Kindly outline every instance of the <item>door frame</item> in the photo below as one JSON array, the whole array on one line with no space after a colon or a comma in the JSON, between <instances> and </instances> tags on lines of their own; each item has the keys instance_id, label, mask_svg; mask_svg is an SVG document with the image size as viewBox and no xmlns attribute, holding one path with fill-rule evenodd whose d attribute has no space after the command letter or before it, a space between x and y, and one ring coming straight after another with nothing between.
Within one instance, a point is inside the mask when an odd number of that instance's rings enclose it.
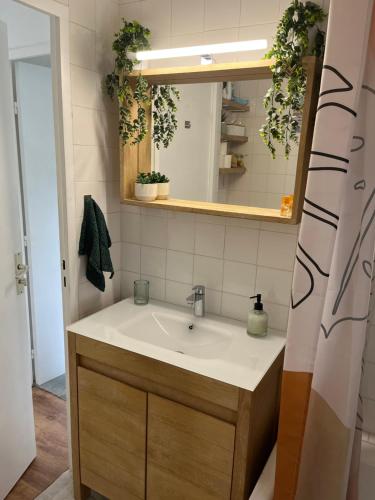
<instances>
[{"instance_id":1,"label":"door frame","mask_svg":"<svg viewBox=\"0 0 375 500\"><path fill-rule=\"evenodd\" d=\"M51 57L52 85L55 137L57 185L61 264L63 311L64 327L78 319L78 266L76 240L75 198L74 185L73 142L72 110L71 97L70 68L69 19L69 7L52 0L15 0L21 4L33 8L51 16Z\"/></svg>"}]
</instances>

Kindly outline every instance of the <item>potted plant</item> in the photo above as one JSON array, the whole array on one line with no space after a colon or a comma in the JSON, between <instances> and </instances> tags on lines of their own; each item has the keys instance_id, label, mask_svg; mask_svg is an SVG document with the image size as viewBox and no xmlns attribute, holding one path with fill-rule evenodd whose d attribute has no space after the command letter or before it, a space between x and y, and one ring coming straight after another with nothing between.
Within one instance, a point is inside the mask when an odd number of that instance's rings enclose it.
<instances>
[{"instance_id":1,"label":"potted plant","mask_svg":"<svg viewBox=\"0 0 375 500\"><path fill-rule=\"evenodd\" d=\"M169 178L165 175L158 172L153 171L151 174L151 177L157 186L157 199L161 199L164 200L169 198L170 188L170 183Z\"/></svg>"},{"instance_id":2,"label":"potted plant","mask_svg":"<svg viewBox=\"0 0 375 500\"><path fill-rule=\"evenodd\" d=\"M157 198L158 190L157 184L155 182L152 175L149 173L142 172L138 173L135 185L135 199L142 201L153 201Z\"/></svg>"},{"instance_id":3,"label":"potted plant","mask_svg":"<svg viewBox=\"0 0 375 500\"><path fill-rule=\"evenodd\" d=\"M154 85L150 86L146 78L139 72L134 84L129 76L133 70L139 67L140 61L136 59L136 52L151 49L149 40L151 33L149 29L136 21L127 21L123 18L123 23L119 31L114 35L113 48L115 59L113 71L105 77L105 91L113 99L117 100L119 108L119 134L123 144L129 144L133 145L141 143L149 133L147 113L152 104L152 117L154 125L151 133L153 142L158 149L162 146L167 148L171 142L177 128L176 110L176 103L180 98L178 89L170 85Z\"/></svg>"},{"instance_id":4,"label":"potted plant","mask_svg":"<svg viewBox=\"0 0 375 500\"><path fill-rule=\"evenodd\" d=\"M276 153L276 142L280 143L283 147L287 159L291 150L291 145L298 142L300 126L300 118L302 113L306 88L306 72L303 66L303 57L311 54L320 57L324 50L324 32L317 28L327 15L320 6L310 1L302 2L298 0L293 0L284 13L282 18L278 25L275 40L271 49L264 58L274 58L271 68L272 76L271 88L266 93L263 103L267 113L266 121L260 130L260 135L274 158Z\"/></svg>"}]
</instances>

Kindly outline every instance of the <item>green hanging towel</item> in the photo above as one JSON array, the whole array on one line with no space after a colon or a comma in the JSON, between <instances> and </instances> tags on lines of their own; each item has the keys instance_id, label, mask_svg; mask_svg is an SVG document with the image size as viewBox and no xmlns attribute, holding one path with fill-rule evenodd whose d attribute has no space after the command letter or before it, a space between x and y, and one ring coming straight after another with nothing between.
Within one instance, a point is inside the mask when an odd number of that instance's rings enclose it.
<instances>
[{"instance_id":1,"label":"green hanging towel","mask_svg":"<svg viewBox=\"0 0 375 500\"><path fill-rule=\"evenodd\" d=\"M109 249L111 246L111 241L104 216L100 208L90 195L84 195L84 212L79 245L79 255L87 255L87 260L86 277L95 287L104 292L105 288L105 280L103 272L111 272L110 280L113 278L114 272Z\"/></svg>"}]
</instances>

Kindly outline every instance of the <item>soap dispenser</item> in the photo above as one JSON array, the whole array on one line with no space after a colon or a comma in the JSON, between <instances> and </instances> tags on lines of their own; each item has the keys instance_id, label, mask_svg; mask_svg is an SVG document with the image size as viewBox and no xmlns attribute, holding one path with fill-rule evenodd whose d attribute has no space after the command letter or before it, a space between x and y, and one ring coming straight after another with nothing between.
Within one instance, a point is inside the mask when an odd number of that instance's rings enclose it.
<instances>
[{"instance_id":1,"label":"soap dispenser","mask_svg":"<svg viewBox=\"0 0 375 500\"><path fill-rule=\"evenodd\" d=\"M263 304L261 301L261 294L259 294L250 297L251 299L256 298L253 310L249 310L248 319L247 332L249 335L262 337L267 334L268 322L268 317L267 313L263 309Z\"/></svg>"}]
</instances>

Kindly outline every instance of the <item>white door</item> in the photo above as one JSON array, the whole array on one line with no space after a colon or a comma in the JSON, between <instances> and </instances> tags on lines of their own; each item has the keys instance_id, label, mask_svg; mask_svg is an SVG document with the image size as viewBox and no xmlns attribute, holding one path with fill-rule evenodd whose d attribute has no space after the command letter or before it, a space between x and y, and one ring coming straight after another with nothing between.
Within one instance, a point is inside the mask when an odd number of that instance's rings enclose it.
<instances>
[{"instance_id":1,"label":"white door","mask_svg":"<svg viewBox=\"0 0 375 500\"><path fill-rule=\"evenodd\" d=\"M0 22L0 197L0 366L0 499L4 498L36 456L36 448L33 413L31 381L31 355L26 293L17 296L15 276L15 254L23 251L19 174L18 165L10 65L8 55L6 25Z\"/></svg>"},{"instance_id":2,"label":"white door","mask_svg":"<svg viewBox=\"0 0 375 500\"><path fill-rule=\"evenodd\" d=\"M24 210L26 222L26 231L28 243L28 253L30 302L34 356L35 382L40 385L65 373L64 335L60 258L59 221L56 163L51 68L23 62L15 62L15 77L18 108L18 125L22 172Z\"/></svg>"}]
</instances>

